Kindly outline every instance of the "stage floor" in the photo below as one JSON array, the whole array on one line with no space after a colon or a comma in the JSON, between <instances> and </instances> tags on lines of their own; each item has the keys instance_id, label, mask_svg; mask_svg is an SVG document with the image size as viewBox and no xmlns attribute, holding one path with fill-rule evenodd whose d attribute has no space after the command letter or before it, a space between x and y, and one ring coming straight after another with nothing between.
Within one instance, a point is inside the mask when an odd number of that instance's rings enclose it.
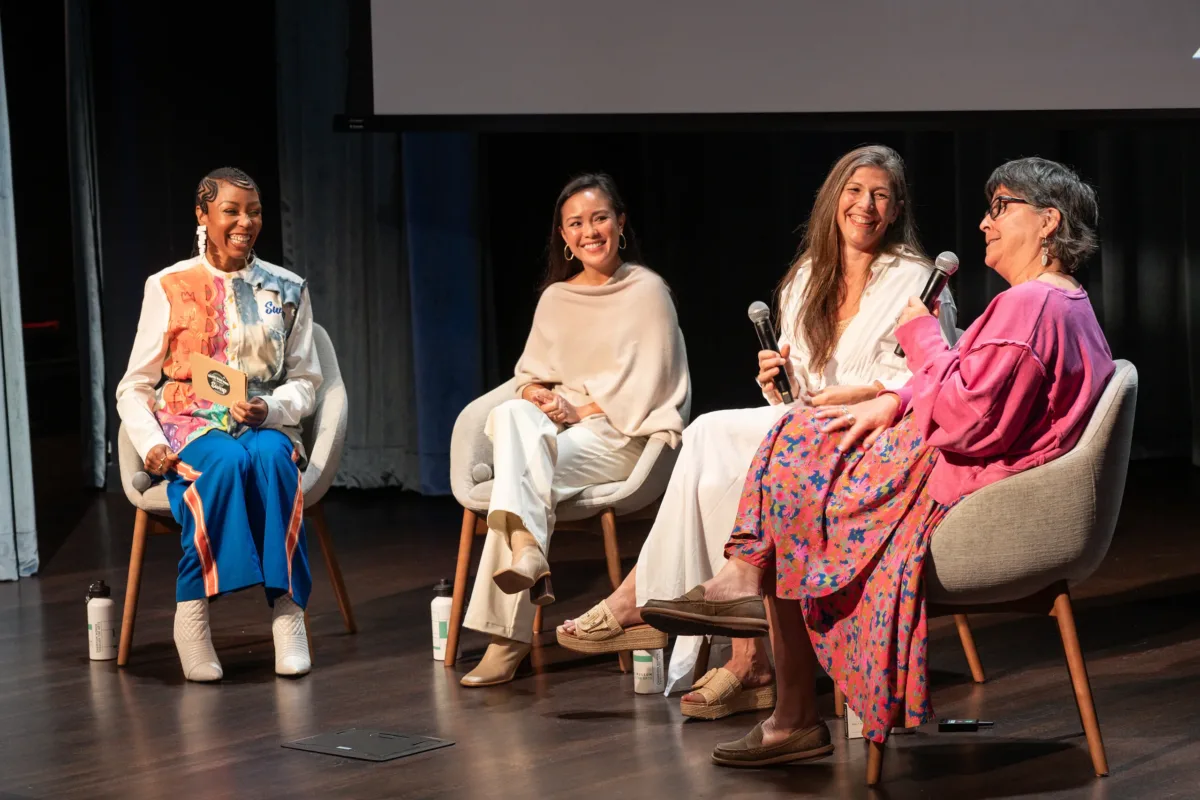
<instances>
[{"instance_id":1,"label":"stage floor","mask_svg":"<svg viewBox=\"0 0 1200 800\"><path fill-rule=\"evenodd\" d=\"M68 530L43 534L63 541L39 578L0 585L0 798L357 798L638 798L819 796L866 797L864 744L841 739L832 758L811 764L751 771L718 768L708 761L713 744L740 737L756 720L747 714L716 722L682 722L677 699L632 694L632 676L620 674L615 657L582 657L554 645L553 624L590 606L607 590L600 537L566 532L555 541L552 559L559 602L549 608L533 672L504 687L467 690L456 681L481 655L486 638L468 632L459 664L450 671L431 659L429 605L437 578L452 577L461 513L452 501L391 492L335 493L327 501L327 513L359 625L358 635L345 634L319 552L314 555L314 590L310 612L316 650L313 674L297 681L274 676L268 608L258 589L223 599L212 607L214 638L227 675L219 686L183 682L171 639L177 545L170 536L150 537L131 665L86 660L84 597L90 580L104 578L122 598L134 516L122 494L91 495L82 520ZM1076 591L1076 615L1111 768L1111 778L1094 778L1053 619L1003 616L972 618L988 682L972 685L952 624L940 619L931 630L933 700L939 716L994 719L995 729L977 734L937 734L935 724L889 741L880 796L942 798L1053 797L1160 798L1200 796L1200 550L1196 513L1200 472L1176 461L1134 464L1117 535L1102 569ZM347 727L371 727L455 740L453 747L379 765L281 748L283 742ZM626 570L632 566L643 530L624 530L621 537ZM822 709L832 716L830 683L820 685ZM830 721L836 738L844 733L839 721Z\"/></svg>"}]
</instances>

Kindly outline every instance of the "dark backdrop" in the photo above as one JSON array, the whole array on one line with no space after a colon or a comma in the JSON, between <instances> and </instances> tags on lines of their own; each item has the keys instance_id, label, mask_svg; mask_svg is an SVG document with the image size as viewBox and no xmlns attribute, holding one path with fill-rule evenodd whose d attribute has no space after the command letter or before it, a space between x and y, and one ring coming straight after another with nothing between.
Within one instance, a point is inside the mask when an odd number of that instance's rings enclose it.
<instances>
[{"instance_id":1,"label":"dark backdrop","mask_svg":"<svg viewBox=\"0 0 1200 800\"><path fill-rule=\"evenodd\" d=\"M1069 162L1100 190L1103 250L1082 276L1117 356L1134 360L1142 375L1135 454L1188 456L1200 464L1200 370L1200 244L1192 189L1200 182L1200 139L1195 122L1105 120L1074 123L1023 115L1005 119L956 117L937 123L893 117L884 129L795 131L795 120L757 119L742 132L568 132L474 133L483 298L483 382L495 383L510 373L528 329L543 267L551 204L561 185L576 172L609 170L623 189L650 265L670 281L689 348L696 412L759 402L753 378L755 342L744 315L751 300L767 299L791 259L815 191L836 156L863 142L883 142L899 149L908 162L919 228L927 251L956 250L964 266L954 284L964 328L1003 286L981 263L982 186L991 168L1007 158L1036 154ZM102 3L93 5L92 33L100 176L107 399L124 369L146 276L190 254L194 227L191 192L200 175L217 166L235 163L255 176L262 186L268 219L280 220L275 5L267 1L238 8L236 37L213 36L208 26L178 24L170 11ZM27 320L50 316L70 324L69 294L52 291L71 280L61 118L32 119L33 98L62 98L61 53L43 50L40 68L34 47L22 48L21 32L56 30L61 8L39 27L10 25L14 4L3 3L13 115L19 243ZM256 248L267 260L282 263L281 226L268 224ZM372 220L410 237L401 214ZM70 360L75 342L69 335L49 350ZM115 438L116 413L109 413L110 434ZM455 354L437 354L453 369ZM344 178L329 174L331 188Z\"/></svg>"},{"instance_id":2,"label":"dark backdrop","mask_svg":"<svg viewBox=\"0 0 1200 800\"><path fill-rule=\"evenodd\" d=\"M217 34L212 24L187 24L174 6L97 2L91 10L102 235L103 309L110 441L115 443L119 423L112 394L125 369L137 322L145 281L150 275L191 254L195 230L193 190L201 177L218 166L235 165L249 172L259 182L268 220L278 220L279 174L276 136L274 2L240 4L235 13L218 25L237 35ZM280 225L266 224L255 248L267 261L282 263Z\"/></svg>"},{"instance_id":3,"label":"dark backdrop","mask_svg":"<svg viewBox=\"0 0 1200 800\"><path fill-rule=\"evenodd\" d=\"M965 328L1006 285L982 263L983 241L978 228L986 203L982 188L993 167L1011 158L1038 155L1067 162L1099 190L1102 250L1078 276L1088 289L1116 357L1132 359L1142 373L1135 455L1197 455L1197 323L1200 317L1200 228L1192 218L1194 189L1200 177L1196 123L1091 123L1074 127L1024 125L1006 130L987 129L965 116L950 130L869 130L835 133L763 130L740 133L482 134L483 172L497 320L497 363L510 366L519 354L536 298L533 290L542 267L553 199L570 174L596 168L610 171L623 189L649 265L661 273L673 288L687 342L694 387L694 413L760 402L754 383L756 341L744 313L754 299L767 299L786 269L801 237L798 229L830 164L847 149L871 141L896 147L907 160L919 231L929 254L954 249L964 265L952 283L960 311L959 327Z\"/></svg>"}]
</instances>

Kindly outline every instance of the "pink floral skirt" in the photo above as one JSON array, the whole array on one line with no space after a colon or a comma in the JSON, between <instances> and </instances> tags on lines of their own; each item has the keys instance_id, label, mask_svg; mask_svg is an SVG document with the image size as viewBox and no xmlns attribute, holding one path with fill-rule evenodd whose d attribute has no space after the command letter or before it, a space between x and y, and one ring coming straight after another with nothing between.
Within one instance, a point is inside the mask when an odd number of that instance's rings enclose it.
<instances>
[{"instance_id":1,"label":"pink floral skirt","mask_svg":"<svg viewBox=\"0 0 1200 800\"><path fill-rule=\"evenodd\" d=\"M862 717L865 737L882 743L893 726L918 726L933 717L927 683L927 623L922 571L932 532L949 509L930 498L924 490L939 452L924 443L911 414L881 434L869 451L859 446L842 455L834 448L844 431L823 434L811 408L795 409L779 421L764 439L748 474L733 532L726 546L726 557L742 559L763 568L765 589L780 598L801 601L808 632L820 664L843 691L851 708Z\"/></svg>"}]
</instances>

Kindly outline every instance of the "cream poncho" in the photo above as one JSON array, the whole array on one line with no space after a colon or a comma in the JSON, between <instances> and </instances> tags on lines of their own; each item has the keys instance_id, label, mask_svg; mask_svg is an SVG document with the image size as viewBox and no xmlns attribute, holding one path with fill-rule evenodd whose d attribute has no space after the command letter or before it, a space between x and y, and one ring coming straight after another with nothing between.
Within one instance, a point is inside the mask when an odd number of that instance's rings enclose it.
<instances>
[{"instance_id":1,"label":"cream poncho","mask_svg":"<svg viewBox=\"0 0 1200 800\"><path fill-rule=\"evenodd\" d=\"M628 263L621 266L607 283L595 287L558 282L544 290L535 312L531 332L515 371L520 391L534 383L547 385L577 407L595 402L605 414L587 418L580 423L607 439L619 438L618 446L631 438L666 432L671 446L677 447L686 421L680 415L689 393L689 376L684 342L671 296L663 279L645 267Z\"/></svg>"}]
</instances>

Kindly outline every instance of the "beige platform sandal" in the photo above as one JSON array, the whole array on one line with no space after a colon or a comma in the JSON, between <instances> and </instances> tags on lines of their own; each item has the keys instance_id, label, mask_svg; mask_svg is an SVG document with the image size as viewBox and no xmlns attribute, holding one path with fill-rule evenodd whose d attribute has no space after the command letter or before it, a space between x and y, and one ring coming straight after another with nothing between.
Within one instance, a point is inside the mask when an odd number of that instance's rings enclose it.
<instances>
[{"instance_id":1,"label":"beige platform sandal","mask_svg":"<svg viewBox=\"0 0 1200 800\"><path fill-rule=\"evenodd\" d=\"M710 670L692 686L692 691L701 693L705 702L690 702L681 699L681 711L684 716L697 719L714 720L740 713L774 708L776 701L776 687L774 683L764 687L744 688L738 678L728 669L723 667Z\"/></svg>"},{"instance_id":2,"label":"beige platform sandal","mask_svg":"<svg viewBox=\"0 0 1200 800\"><path fill-rule=\"evenodd\" d=\"M668 635L645 624L621 628L606 601L602 601L575 621L575 634L568 633L562 625L557 628L556 637L559 644L567 649L588 654L598 654L637 650L653 650L666 648Z\"/></svg>"}]
</instances>

